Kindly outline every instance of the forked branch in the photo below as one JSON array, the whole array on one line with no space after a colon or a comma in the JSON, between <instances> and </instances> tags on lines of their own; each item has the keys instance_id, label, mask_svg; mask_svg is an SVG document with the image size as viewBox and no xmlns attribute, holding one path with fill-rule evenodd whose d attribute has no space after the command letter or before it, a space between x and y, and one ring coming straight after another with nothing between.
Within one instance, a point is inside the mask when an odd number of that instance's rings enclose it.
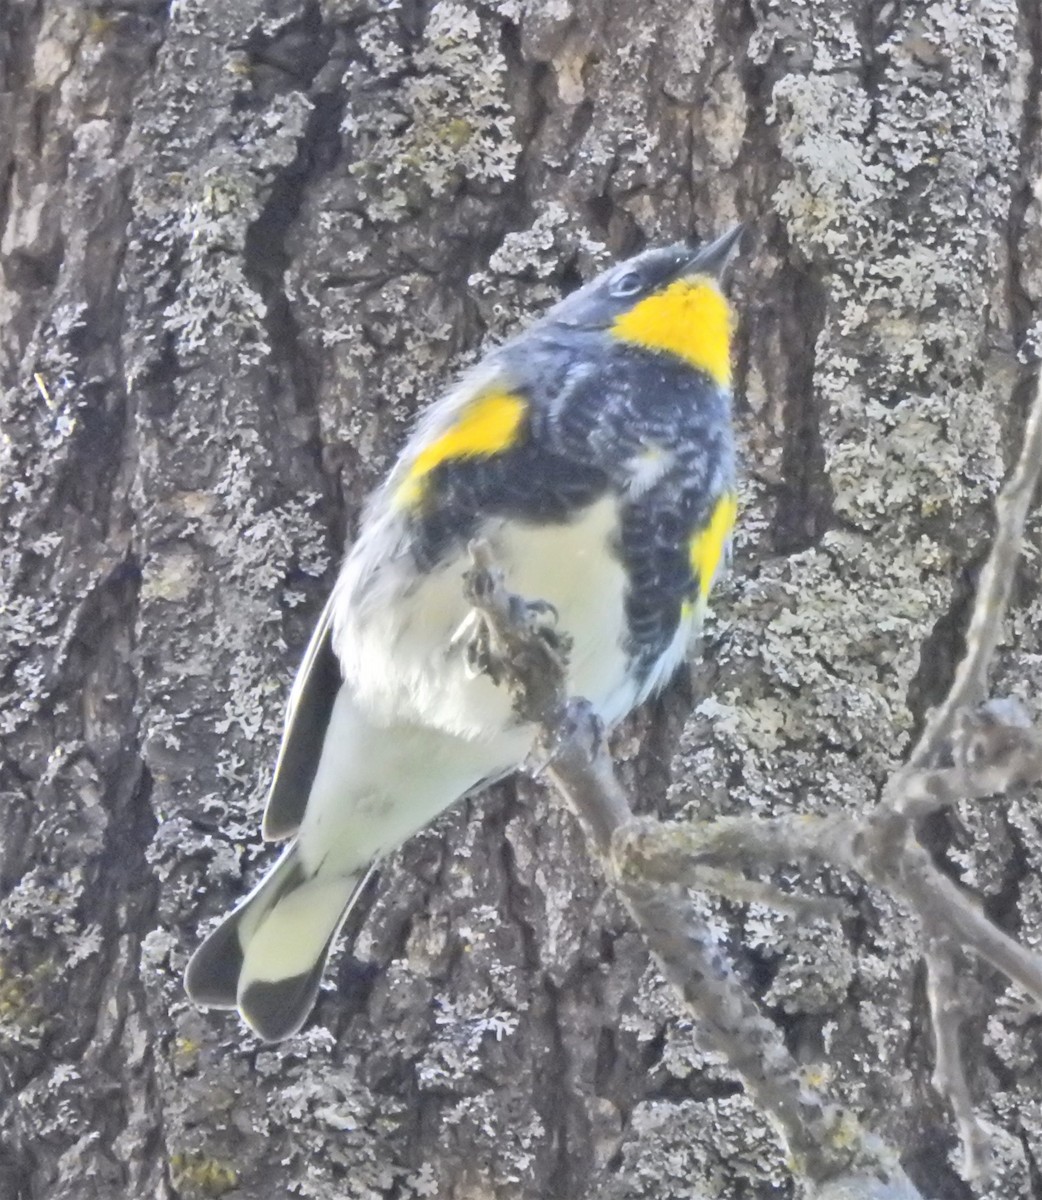
<instances>
[{"instance_id":1,"label":"forked branch","mask_svg":"<svg viewBox=\"0 0 1042 1200\"><path fill-rule=\"evenodd\" d=\"M701 1042L723 1056L780 1132L796 1177L817 1200L909 1200L919 1197L890 1150L860 1130L854 1117L809 1089L776 1030L741 988L707 927L695 915L682 889L693 886L786 909L826 911L830 903L786 895L745 875L780 864L828 865L853 871L899 898L911 909L921 926L936 1051L935 1084L952 1106L964 1148L964 1175L971 1180L987 1173L988 1142L974 1112L961 1058L954 953L961 947L985 959L1042 1004L1042 958L1020 946L990 921L971 897L937 869L915 835L914 820L958 801L1002 795L1042 781L1042 735L1018 700L986 700L990 668L1005 617L1028 510L1042 470L1042 378L1026 422L1018 464L997 498L996 535L981 574L964 654L945 700L934 711L907 762L885 785L879 808L863 817L839 812L812 817L726 818L700 824L634 819L591 707L566 695L567 646L554 631L546 605L510 595L485 543L474 543L466 593L479 618L473 661L510 689L518 717L536 727L536 756L550 780L575 810L661 969L695 1016Z\"/></svg>"}]
</instances>

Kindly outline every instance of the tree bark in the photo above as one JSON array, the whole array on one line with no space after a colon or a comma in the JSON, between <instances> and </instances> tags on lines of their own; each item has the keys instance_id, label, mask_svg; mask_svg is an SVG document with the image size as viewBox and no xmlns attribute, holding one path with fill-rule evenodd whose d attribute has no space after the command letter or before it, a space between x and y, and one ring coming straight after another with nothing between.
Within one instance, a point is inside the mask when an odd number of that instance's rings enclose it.
<instances>
[{"instance_id":1,"label":"tree bark","mask_svg":"<svg viewBox=\"0 0 1042 1200\"><path fill-rule=\"evenodd\" d=\"M869 807L951 680L996 490L1018 445L1042 324L1042 18L1035 0L751 3L506 0L384 4L348 0L0 1L0 733L0 1198L39 1200L299 1195L317 1198L778 1198L792 1186L769 1127L721 1065L704 1055L566 812L525 778L463 803L387 862L305 1033L278 1048L260 1046L231 1015L197 1013L184 999L179 976L205 925L246 891L271 853L259 840L260 809L291 678L365 497L392 461L412 416L477 355L601 265L649 244L751 224L734 290L741 315L736 396L744 475L733 574L718 592L700 664L616 736L615 753L643 811L691 817ZM959 1181L956 1127L934 1090L926 988L914 923L881 894L825 872L810 886L851 901L849 920L808 924L694 895L796 1056L895 1147L924 1196L1042 1200L1042 1025L989 968L960 963L970 1084L997 1146L998 1174L986 1192ZM992 806L967 805L923 824L923 840L995 920L1029 946L1042 940L1042 828L1037 790ZM1036 517L994 683L1039 714L1042 614Z\"/></svg>"}]
</instances>

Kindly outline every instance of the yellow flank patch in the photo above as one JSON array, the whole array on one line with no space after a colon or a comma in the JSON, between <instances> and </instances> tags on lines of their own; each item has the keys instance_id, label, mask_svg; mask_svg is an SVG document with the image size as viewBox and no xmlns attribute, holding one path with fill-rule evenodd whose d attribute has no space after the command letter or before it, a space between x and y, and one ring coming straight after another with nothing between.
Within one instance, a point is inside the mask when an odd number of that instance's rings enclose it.
<instances>
[{"instance_id":1,"label":"yellow flank patch","mask_svg":"<svg viewBox=\"0 0 1042 1200\"><path fill-rule=\"evenodd\" d=\"M725 546L737 516L737 499L734 493L729 492L720 497L715 504L709 520L689 541L689 551L691 567L697 579L702 600L707 598Z\"/></svg>"},{"instance_id":2,"label":"yellow flank patch","mask_svg":"<svg viewBox=\"0 0 1042 1200\"><path fill-rule=\"evenodd\" d=\"M706 373L719 385L727 387L731 382L730 339L733 323L730 305L715 283L706 276L676 280L666 288L647 297L616 319L612 326L614 335L624 341L650 349L674 354Z\"/></svg>"},{"instance_id":3,"label":"yellow flank patch","mask_svg":"<svg viewBox=\"0 0 1042 1200\"><path fill-rule=\"evenodd\" d=\"M406 508L413 507L422 500L428 475L440 464L458 459L492 456L509 448L515 441L527 407L525 401L515 394L503 391L491 391L480 395L463 409L452 426L418 454L409 467L406 475L395 494L395 503Z\"/></svg>"}]
</instances>

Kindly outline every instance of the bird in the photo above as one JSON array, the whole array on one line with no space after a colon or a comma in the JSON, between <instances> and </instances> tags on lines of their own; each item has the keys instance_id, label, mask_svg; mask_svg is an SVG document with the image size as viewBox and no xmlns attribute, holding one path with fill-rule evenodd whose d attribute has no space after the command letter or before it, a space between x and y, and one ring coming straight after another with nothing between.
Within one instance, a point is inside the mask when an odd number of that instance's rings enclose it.
<instances>
[{"instance_id":1,"label":"bird","mask_svg":"<svg viewBox=\"0 0 1042 1200\"><path fill-rule=\"evenodd\" d=\"M737 509L736 460L731 404L731 345L736 316L726 292L727 269L743 232L738 225L713 241L652 247L611 267L555 304L520 333L491 350L423 414L385 480L371 496L293 683L262 824L263 839L287 844L272 868L195 950L184 973L187 995L198 1007L235 1009L261 1040L275 1042L299 1032L314 1006L331 946L373 865L458 800L509 774L526 760L535 731L515 717L507 691L475 669L466 634L473 622L462 583L473 538L486 542L512 593L547 606L568 641L568 694L585 698L608 730L669 681L695 641L714 579L727 559Z\"/></svg>"}]
</instances>

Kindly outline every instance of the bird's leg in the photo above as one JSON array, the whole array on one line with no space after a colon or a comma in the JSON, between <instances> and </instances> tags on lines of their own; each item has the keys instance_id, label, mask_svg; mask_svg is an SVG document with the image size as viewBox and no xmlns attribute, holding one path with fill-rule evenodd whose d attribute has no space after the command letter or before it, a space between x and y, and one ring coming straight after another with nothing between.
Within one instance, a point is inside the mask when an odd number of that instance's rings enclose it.
<instances>
[{"instance_id":1,"label":"bird's leg","mask_svg":"<svg viewBox=\"0 0 1042 1200\"><path fill-rule=\"evenodd\" d=\"M516 714L522 721L539 723L564 706L568 656L573 642L567 633L557 627L558 613L552 604L539 598L531 600L512 594L505 586L503 572L495 565L489 545L477 539L468 547L474 565L464 575L464 594L474 609L452 639L456 642L466 640L465 653L469 671L486 674L497 684L505 680L510 686Z\"/></svg>"}]
</instances>

